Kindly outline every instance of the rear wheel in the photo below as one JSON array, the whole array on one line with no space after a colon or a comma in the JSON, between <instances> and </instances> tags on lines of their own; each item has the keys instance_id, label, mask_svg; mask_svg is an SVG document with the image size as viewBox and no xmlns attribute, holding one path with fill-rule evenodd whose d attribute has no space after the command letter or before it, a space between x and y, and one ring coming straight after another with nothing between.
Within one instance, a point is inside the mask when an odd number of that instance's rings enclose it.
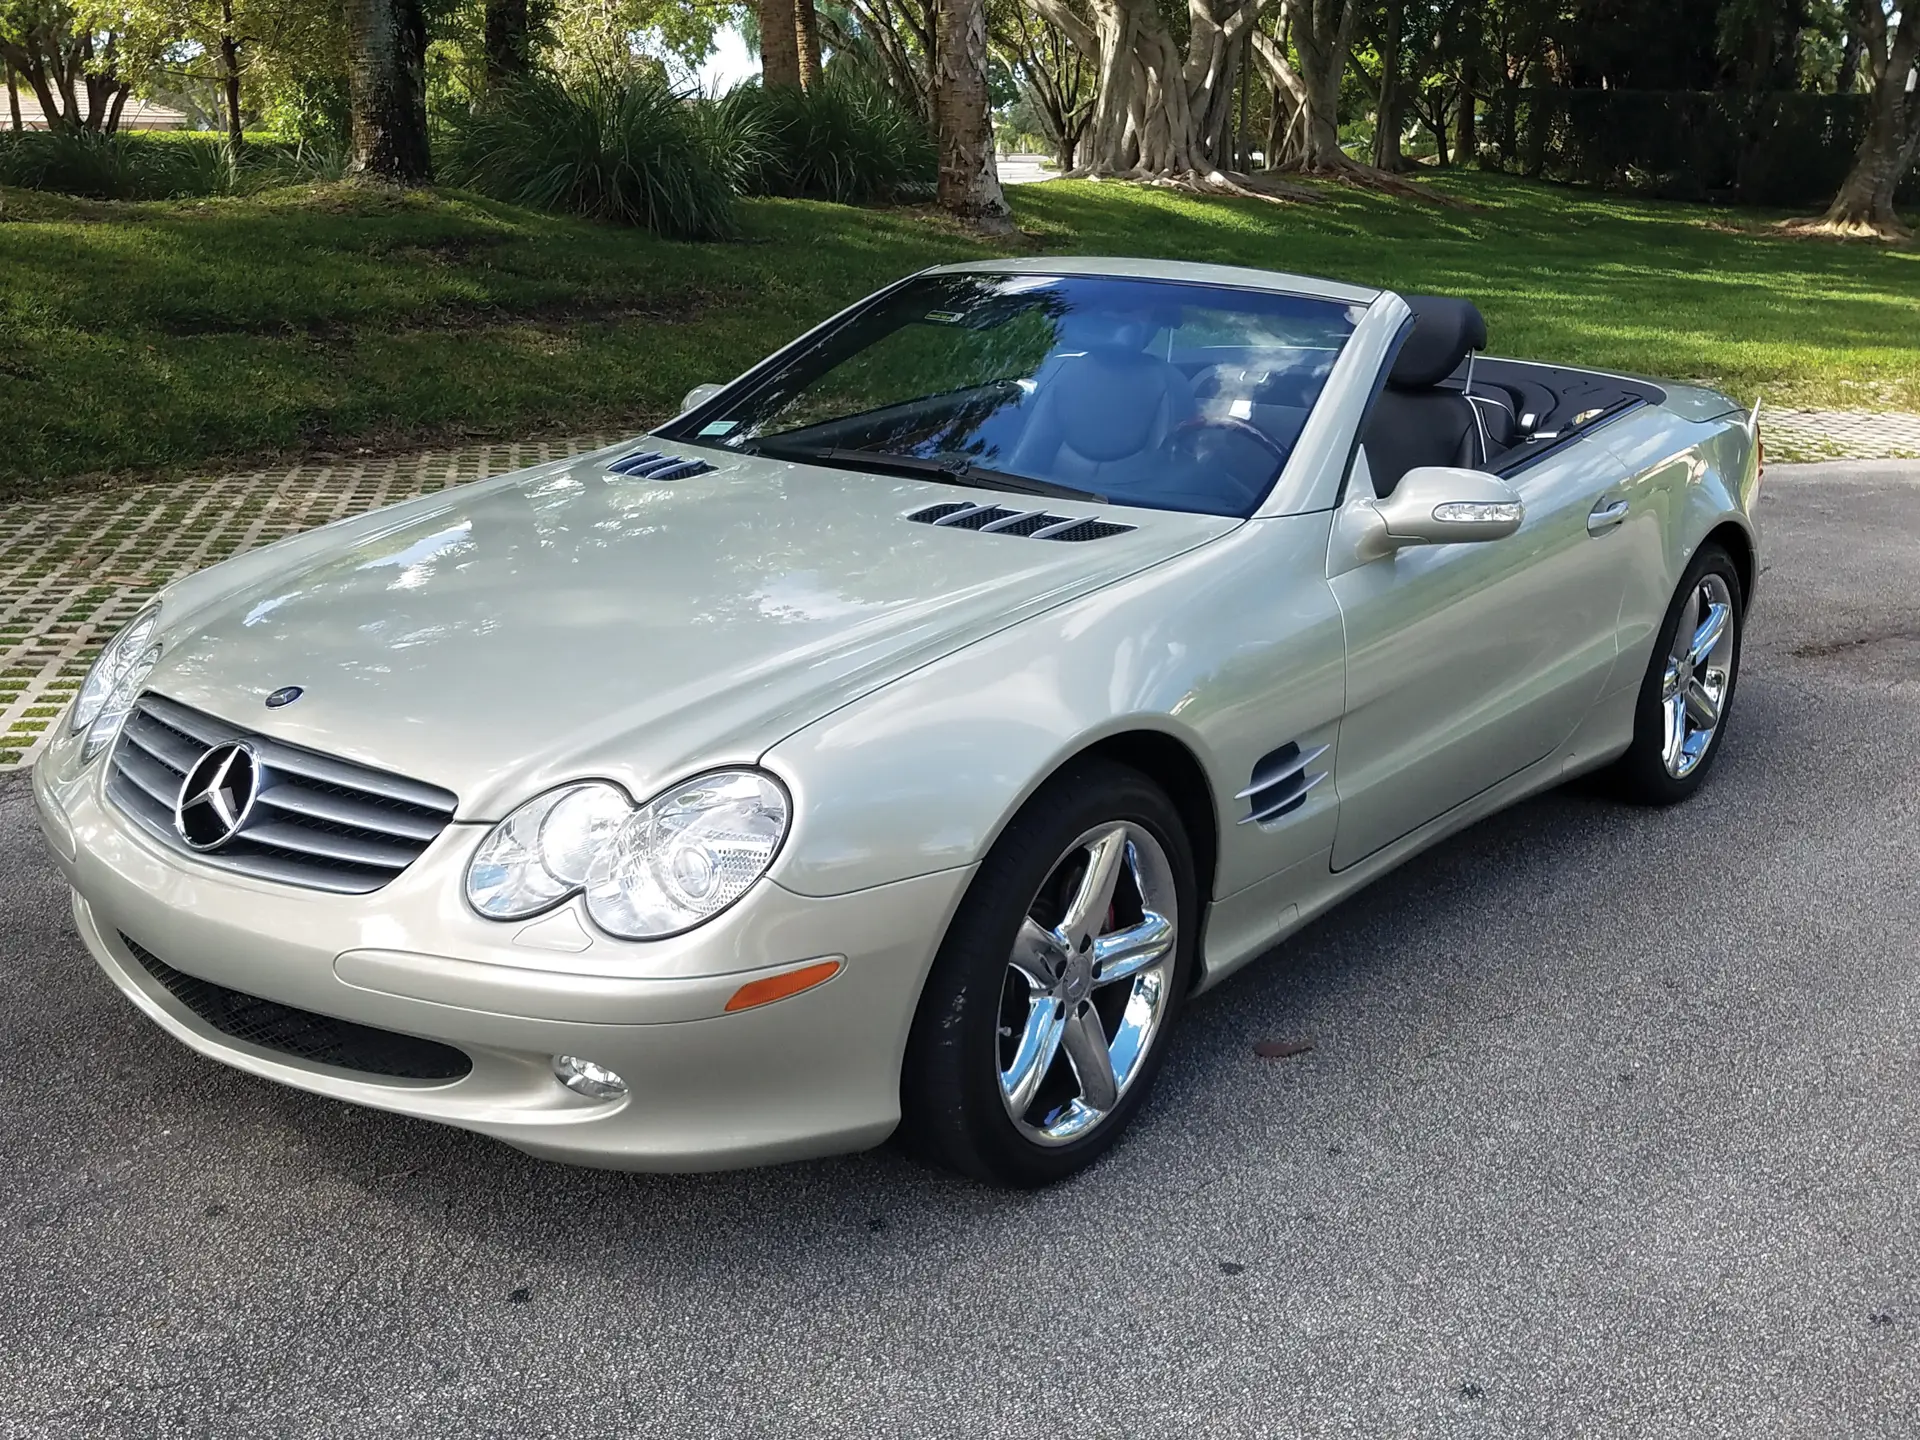
<instances>
[{"instance_id":1,"label":"rear wheel","mask_svg":"<svg viewBox=\"0 0 1920 1440\"><path fill-rule=\"evenodd\" d=\"M911 1035L903 1075L903 1142L928 1158L991 1183L1020 1187L1048 1184L1081 1170L1114 1142L1145 1100L1191 977L1197 907L1190 843L1170 802L1145 776L1106 761L1085 761L1056 776L1011 823L971 884L930 973Z\"/></svg>"},{"instance_id":2,"label":"rear wheel","mask_svg":"<svg viewBox=\"0 0 1920 1440\"><path fill-rule=\"evenodd\" d=\"M1733 700L1744 618L1744 599L1738 571L1726 551L1711 544L1700 551L1684 576L1657 640L1639 695L1633 744L1605 775L1614 794L1635 804L1668 805L1688 798L1703 782L1724 736Z\"/></svg>"}]
</instances>

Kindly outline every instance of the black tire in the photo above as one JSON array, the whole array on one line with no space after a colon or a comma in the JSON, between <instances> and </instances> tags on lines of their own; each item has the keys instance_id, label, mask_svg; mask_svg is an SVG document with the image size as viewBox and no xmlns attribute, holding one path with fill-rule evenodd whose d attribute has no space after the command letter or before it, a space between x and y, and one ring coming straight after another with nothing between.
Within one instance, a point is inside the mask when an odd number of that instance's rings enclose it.
<instances>
[{"instance_id":1,"label":"black tire","mask_svg":"<svg viewBox=\"0 0 1920 1440\"><path fill-rule=\"evenodd\" d=\"M1657 636L1636 702L1634 737L1629 750L1600 775L1604 790L1626 803L1665 807L1687 799L1703 784L1725 739L1740 674L1739 657L1745 616L1744 597L1739 572L1729 554L1720 545L1704 545L1684 574ZM1663 758L1666 734L1662 700L1663 681L1679 627L1690 598L1710 573L1724 581L1731 603L1732 658L1719 717L1703 754L1687 775L1671 775Z\"/></svg>"},{"instance_id":2,"label":"black tire","mask_svg":"<svg viewBox=\"0 0 1920 1440\"><path fill-rule=\"evenodd\" d=\"M1192 982L1200 918L1192 849L1176 809L1157 786L1133 769L1100 758L1077 761L1050 780L1014 818L987 856L956 912L926 982L911 1030L903 1068L900 1143L923 1159L997 1186L1033 1189L1059 1181L1087 1167L1116 1141L1146 1100ZM1000 1077L1002 990L1014 941L1038 894L1078 838L1109 822L1138 825L1158 841L1169 863L1177 902L1174 961L1159 1028L1117 1103L1085 1136L1060 1143L1041 1143L1019 1130L1002 1099Z\"/></svg>"}]
</instances>

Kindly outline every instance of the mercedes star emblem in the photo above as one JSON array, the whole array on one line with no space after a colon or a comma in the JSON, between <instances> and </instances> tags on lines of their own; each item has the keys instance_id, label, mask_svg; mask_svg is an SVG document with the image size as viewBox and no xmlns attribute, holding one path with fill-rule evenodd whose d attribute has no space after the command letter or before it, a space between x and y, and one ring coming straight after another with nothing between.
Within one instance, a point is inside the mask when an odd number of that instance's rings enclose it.
<instances>
[{"instance_id":1,"label":"mercedes star emblem","mask_svg":"<svg viewBox=\"0 0 1920 1440\"><path fill-rule=\"evenodd\" d=\"M195 851L213 851L231 840L246 821L254 803L259 785L259 765L249 745L236 742L214 747L196 762L182 783L174 814L175 829L183 841Z\"/></svg>"},{"instance_id":2,"label":"mercedes star emblem","mask_svg":"<svg viewBox=\"0 0 1920 1440\"><path fill-rule=\"evenodd\" d=\"M281 708L299 699L304 692L302 686L290 685L276 689L265 698L267 708Z\"/></svg>"}]
</instances>

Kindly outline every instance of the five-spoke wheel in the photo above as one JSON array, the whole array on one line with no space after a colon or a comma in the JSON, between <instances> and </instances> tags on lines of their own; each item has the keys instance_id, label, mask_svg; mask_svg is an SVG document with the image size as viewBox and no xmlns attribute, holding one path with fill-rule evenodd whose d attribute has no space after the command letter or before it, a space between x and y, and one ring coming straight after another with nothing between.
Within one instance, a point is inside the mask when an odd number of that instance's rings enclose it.
<instances>
[{"instance_id":1,"label":"five-spoke wheel","mask_svg":"<svg viewBox=\"0 0 1920 1440\"><path fill-rule=\"evenodd\" d=\"M903 1069L901 1139L934 1160L995 1183L1024 1186L1049 1183L1082 1168L1110 1145L1140 1107L1165 1051L1165 1041L1191 980L1196 882L1188 833L1172 801L1142 774L1108 760L1084 759L1062 769L1015 817L983 863L952 922L922 994Z\"/></svg>"},{"instance_id":2,"label":"five-spoke wheel","mask_svg":"<svg viewBox=\"0 0 1920 1440\"><path fill-rule=\"evenodd\" d=\"M1175 952L1179 912L1170 863L1159 842L1141 826L1117 822L1090 830L1071 844L1040 887L1015 938L1001 997L999 1079L1006 1110L1023 1134L1042 1144L1056 1144L1084 1134L1107 1119L1133 1079L1160 1029Z\"/></svg>"},{"instance_id":3,"label":"five-spoke wheel","mask_svg":"<svg viewBox=\"0 0 1920 1440\"><path fill-rule=\"evenodd\" d=\"M1723 737L1734 692L1744 614L1744 592L1739 571L1727 551L1715 544L1702 547L1683 577L1659 634L1638 699L1633 743L1607 774L1611 789L1622 798L1639 803L1662 805L1685 799L1702 781Z\"/></svg>"},{"instance_id":4,"label":"five-spoke wheel","mask_svg":"<svg viewBox=\"0 0 1920 1440\"><path fill-rule=\"evenodd\" d=\"M1708 570L1689 589L1662 677L1663 732L1662 759L1669 775L1682 779L1698 766L1713 742L1731 683L1735 655L1734 602L1731 588L1725 576Z\"/></svg>"}]
</instances>

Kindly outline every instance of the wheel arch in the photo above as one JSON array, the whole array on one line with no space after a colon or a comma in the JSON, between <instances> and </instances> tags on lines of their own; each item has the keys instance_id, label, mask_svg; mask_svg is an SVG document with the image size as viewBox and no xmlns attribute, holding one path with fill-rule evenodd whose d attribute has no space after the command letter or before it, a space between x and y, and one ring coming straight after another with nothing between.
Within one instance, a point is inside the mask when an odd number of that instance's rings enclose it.
<instances>
[{"instance_id":1,"label":"wheel arch","mask_svg":"<svg viewBox=\"0 0 1920 1440\"><path fill-rule=\"evenodd\" d=\"M1184 741L1164 731L1138 727L1104 737L1079 750L1055 767L1054 773L1079 760L1092 757L1105 758L1140 771L1166 794L1180 816L1193 852L1196 888L1203 914L1211 899L1219 852L1218 818L1207 774L1197 755Z\"/></svg>"},{"instance_id":2,"label":"wheel arch","mask_svg":"<svg viewBox=\"0 0 1920 1440\"><path fill-rule=\"evenodd\" d=\"M1743 606L1750 604L1757 573L1757 553L1754 539L1744 526L1734 520L1726 520L1710 531L1703 541L1703 545L1718 545L1727 551L1734 564L1741 586L1741 599Z\"/></svg>"}]
</instances>

